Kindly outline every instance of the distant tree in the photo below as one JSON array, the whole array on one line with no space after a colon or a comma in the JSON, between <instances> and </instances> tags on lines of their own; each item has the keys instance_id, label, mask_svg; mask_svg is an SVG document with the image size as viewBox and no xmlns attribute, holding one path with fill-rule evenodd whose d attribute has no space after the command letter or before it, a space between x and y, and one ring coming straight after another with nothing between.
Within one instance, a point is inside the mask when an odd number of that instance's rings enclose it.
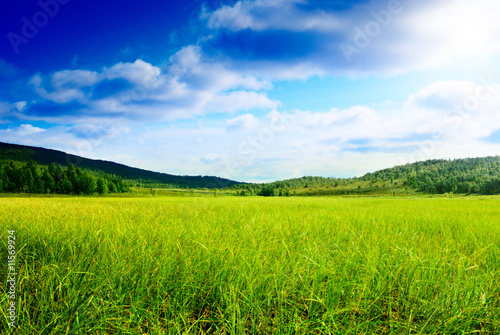
<instances>
[{"instance_id":1,"label":"distant tree","mask_svg":"<svg viewBox=\"0 0 500 335\"><path fill-rule=\"evenodd\" d=\"M12 186L11 189L15 192L22 192L25 186L24 179L25 178L24 174L22 170L15 167L13 163L12 163L6 171L7 175Z\"/></svg>"},{"instance_id":2,"label":"distant tree","mask_svg":"<svg viewBox=\"0 0 500 335\"><path fill-rule=\"evenodd\" d=\"M274 196L275 194L275 189L271 186L265 186L259 193L259 195L267 197L270 196Z\"/></svg>"},{"instance_id":3,"label":"distant tree","mask_svg":"<svg viewBox=\"0 0 500 335\"><path fill-rule=\"evenodd\" d=\"M82 172L80 175L77 183L78 187L78 193L81 194L85 194L89 195L94 193L96 190L96 180L93 176L86 172Z\"/></svg>"},{"instance_id":4,"label":"distant tree","mask_svg":"<svg viewBox=\"0 0 500 335\"><path fill-rule=\"evenodd\" d=\"M51 163L48 167L48 172L54 179L56 172L56 167L55 163Z\"/></svg>"},{"instance_id":5,"label":"distant tree","mask_svg":"<svg viewBox=\"0 0 500 335\"><path fill-rule=\"evenodd\" d=\"M8 180L3 166L1 166L1 161L0 163L0 181L1 187L0 192L5 192L8 187Z\"/></svg>"},{"instance_id":6,"label":"distant tree","mask_svg":"<svg viewBox=\"0 0 500 335\"><path fill-rule=\"evenodd\" d=\"M32 193L35 193L40 194L45 193L45 183L43 179L38 179L34 182L33 186L33 190Z\"/></svg>"},{"instance_id":7,"label":"distant tree","mask_svg":"<svg viewBox=\"0 0 500 335\"><path fill-rule=\"evenodd\" d=\"M56 193L63 192L64 192L63 189L62 185L65 175L64 177L64 172L61 166L59 165L58 164L55 168L53 177L55 181L56 185L55 184Z\"/></svg>"},{"instance_id":8,"label":"distant tree","mask_svg":"<svg viewBox=\"0 0 500 335\"><path fill-rule=\"evenodd\" d=\"M116 193L118 192L117 189L116 185L112 182L114 181L109 181L108 184L108 188L110 193Z\"/></svg>"},{"instance_id":9,"label":"distant tree","mask_svg":"<svg viewBox=\"0 0 500 335\"><path fill-rule=\"evenodd\" d=\"M61 184L62 192L65 194L69 194L73 193L74 189L73 184L68 180L70 179L65 178L64 179Z\"/></svg>"},{"instance_id":10,"label":"distant tree","mask_svg":"<svg viewBox=\"0 0 500 335\"><path fill-rule=\"evenodd\" d=\"M33 160L30 160L25 167L31 171L33 177L36 179L36 178L39 174L38 168L38 164Z\"/></svg>"},{"instance_id":11,"label":"distant tree","mask_svg":"<svg viewBox=\"0 0 500 335\"><path fill-rule=\"evenodd\" d=\"M71 182L76 193L80 193L80 188L78 184L78 180L76 170L73 164L70 164L66 169L65 173L69 181Z\"/></svg>"},{"instance_id":12,"label":"distant tree","mask_svg":"<svg viewBox=\"0 0 500 335\"><path fill-rule=\"evenodd\" d=\"M34 190L34 179L31 171L29 168L25 168L21 173L25 174L24 175L23 185L22 189L27 192L35 193Z\"/></svg>"},{"instance_id":13,"label":"distant tree","mask_svg":"<svg viewBox=\"0 0 500 335\"><path fill-rule=\"evenodd\" d=\"M45 192L48 193L55 192L55 181L51 174L50 175L49 171L45 171L43 174L42 178L45 183Z\"/></svg>"},{"instance_id":14,"label":"distant tree","mask_svg":"<svg viewBox=\"0 0 500 335\"><path fill-rule=\"evenodd\" d=\"M103 195L107 194L109 190L107 183L103 178L98 178L96 184L96 190L98 194Z\"/></svg>"}]
</instances>

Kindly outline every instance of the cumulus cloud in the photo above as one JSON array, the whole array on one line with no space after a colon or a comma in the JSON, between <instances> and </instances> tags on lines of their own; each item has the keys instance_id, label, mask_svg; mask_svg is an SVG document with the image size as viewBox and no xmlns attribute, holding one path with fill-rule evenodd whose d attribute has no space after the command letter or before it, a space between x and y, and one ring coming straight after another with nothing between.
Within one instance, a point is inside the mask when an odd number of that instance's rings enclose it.
<instances>
[{"instance_id":1,"label":"cumulus cloud","mask_svg":"<svg viewBox=\"0 0 500 335\"><path fill-rule=\"evenodd\" d=\"M118 63L99 72L84 70L64 70L55 72L47 76L36 74L28 81L42 100L37 100L29 106L26 117L37 115L38 119L44 114L53 122L63 119L68 123L73 123L80 118L87 116L100 117L115 117L137 121L161 121L186 118L213 113L232 113L254 109L271 109L277 107L279 103L268 98L263 90L267 90L272 87L269 81L258 79L254 76L239 72L204 57L199 46L187 46L172 56L167 64L162 67L158 67L139 59L132 63ZM53 107L51 113L45 113L49 107Z\"/></svg>"},{"instance_id":2,"label":"cumulus cloud","mask_svg":"<svg viewBox=\"0 0 500 335\"><path fill-rule=\"evenodd\" d=\"M51 83L53 87L58 89L67 88L79 88L84 87L91 86L95 84L99 81L99 75L96 71L80 70L64 70L53 73L51 76Z\"/></svg>"},{"instance_id":3,"label":"cumulus cloud","mask_svg":"<svg viewBox=\"0 0 500 335\"><path fill-rule=\"evenodd\" d=\"M117 122L112 117L105 122L98 118L79 122L77 126L58 126L42 130L29 124L0 131L0 137L4 140L31 145L43 144L51 147L85 156L98 158L115 157L120 162L144 168L173 173L188 174L217 175L245 181L262 181L261 177L266 175L266 180L289 178L305 175L316 175L345 177L361 174L394 165L425 159L487 155L499 153L498 132L500 125L496 112L500 106L500 88L494 84L485 86L481 93L492 91L489 99L481 100L477 109L469 111L462 108L463 116L452 108L448 110L444 106L460 104L482 84L478 82L448 81L432 83L411 95L405 102L389 108L384 105L356 106L341 109L334 108L326 112L317 112L302 110L280 111L274 110L266 115L259 113L250 113L213 119L201 117L199 123L166 123L150 125L139 124L128 121ZM126 152L127 156L116 156L116 152ZM204 121L211 126L203 126Z\"/></svg>"},{"instance_id":4,"label":"cumulus cloud","mask_svg":"<svg viewBox=\"0 0 500 335\"><path fill-rule=\"evenodd\" d=\"M37 127L35 127L30 124L21 124L21 125L17 130L17 132L19 136L23 136L30 135L45 131L44 129Z\"/></svg>"},{"instance_id":5,"label":"cumulus cloud","mask_svg":"<svg viewBox=\"0 0 500 335\"><path fill-rule=\"evenodd\" d=\"M259 123L258 119L251 114L245 114L226 121L227 125L227 129L230 131L234 130L249 129L253 128L259 124Z\"/></svg>"},{"instance_id":6,"label":"cumulus cloud","mask_svg":"<svg viewBox=\"0 0 500 335\"><path fill-rule=\"evenodd\" d=\"M1 131L3 132L10 135L10 136L17 137L23 137L33 135L45 131L45 129L33 126L30 124L21 124L19 127L9 128L5 130Z\"/></svg>"},{"instance_id":7,"label":"cumulus cloud","mask_svg":"<svg viewBox=\"0 0 500 335\"><path fill-rule=\"evenodd\" d=\"M299 0L268 0L246 1L247 0L238 2L232 6L224 6L209 15L204 13L209 28L216 29L225 28L234 31L249 29L257 31L262 31L270 29L277 29L295 31L322 31L329 32L341 30L343 21L341 16L318 9L311 11L301 10L298 5L307 3L307 1Z\"/></svg>"},{"instance_id":8,"label":"cumulus cloud","mask_svg":"<svg viewBox=\"0 0 500 335\"><path fill-rule=\"evenodd\" d=\"M139 59L132 63L120 63L116 64L110 68L104 68L101 76L108 80L119 79L124 79L134 84L139 85L152 89L157 88L162 82L160 75L161 75L161 71L159 67L154 66Z\"/></svg>"},{"instance_id":9,"label":"cumulus cloud","mask_svg":"<svg viewBox=\"0 0 500 335\"><path fill-rule=\"evenodd\" d=\"M315 174L327 176L353 176L394 165L435 158L482 156L499 154L498 137L500 122L496 116L500 103L500 88L495 85L482 86L480 82L447 81L433 83L408 97L407 102L387 110L382 104L371 107L359 106L343 109L335 108L327 112L315 112L299 110L278 113L283 122L283 128L264 141L259 141L259 135L267 126L263 118L257 118L250 114L227 120L227 128L235 127L246 132L228 132L228 137L233 139L233 147L217 166L228 177L257 181L259 176L265 176L269 179L280 179ZM491 92L488 99L480 100L480 106L468 112L463 106L464 101L477 91L479 86L482 93ZM431 96L442 97L442 102L438 99L424 100ZM456 104L461 106L461 114L454 108ZM249 160L249 150L254 150ZM235 149L239 147L245 150L239 151ZM236 135L245 134L244 138Z\"/></svg>"},{"instance_id":10,"label":"cumulus cloud","mask_svg":"<svg viewBox=\"0 0 500 335\"><path fill-rule=\"evenodd\" d=\"M341 10L322 2L291 0L267 0L249 1L243 0L202 15L213 34L207 44L208 48L215 48L238 63L261 72L263 76L278 78L301 78L313 75L338 74L356 75L377 74L390 75L434 68L457 61L467 62L500 52L500 22L493 16L500 11L500 4L493 0L474 2L464 0L412 1L397 0L356 2L349 7ZM295 71L286 71L293 66Z\"/></svg>"},{"instance_id":11,"label":"cumulus cloud","mask_svg":"<svg viewBox=\"0 0 500 335\"><path fill-rule=\"evenodd\" d=\"M0 123L10 122L11 121L16 118L22 117L22 113L26 106L26 101L20 101L13 103L2 101L0 101Z\"/></svg>"},{"instance_id":12,"label":"cumulus cloud","mask_svg":"<svg viewBox=\"0 0 500 335\"><path fill-rule=\"evenodd\" d=\"M412 109L417 113L426 115L431 126L443 128L445 132L451 136L455 136L463 138L479 139L499 128L500 128L500 121L497 116L500 105L500 85L494 82L489 77L489 80L483 79L482 82L458 81L446 81L433 83L424 88L417 93L411 95L407 103L407 108Z\"/></svg>"},{"instance_id":13,"label":"cumulus cloud","mask_svg":"<svg viewBox=\"0 0 500 335\"><path fill-rule=\"evenodd\" d=\"M78 155L91 158L104 158L116 154L114 146L118 144L126 146L126 141L122 140L132 133L130 126L125 123L118 123L113 120L106 120L108 121L88 119L75 126L69 126L65 125L46 127L38 127L31 124L21 124L18 126L12 126L5 129L0 129L0 138L4 142L35 146L41 146L51 148ZM124 152L128 152L126 148L122 148ZM110 150L103 154L103 150Z\"/></svg>"},{"instance_id":14,"label":"cumulus cloud","mask_svg":"<svg viewBox=\"0 0 500 335\"><path fill-rule=\"evenodd\" d=\"M0 96L0 124L18 120L15 126L0 131L3 140L32 145L39 144L87 156L114 157L115 152L128 152L119 158L122 162L150 169L193 174L217 174L241 156L240 148L253 152L236 173L232 172L226 177L243 180L255 180L260 176L279 179L310 174L348 176L412 160L498 153L500 86L489 77L485 81L449 80L434 82L410 94L407 101L388 106L377 104L344 108L333 108L325 112L303 110L275 111L283 105L268 96L274 81L284 79L306 79L318 75L392 75L437 68L447 64L455 64L454 69L500 53L500 24L495 16L500 10L500 3L492 0L473 2L464 0L382 1L257 0L253 1L241 0L213 11L204 10L197 24L203 25L205 34L194 44L184 46L161 64L153 64L141 59L130 62L119 62L97 70L79 69L33 74L29 80L29 86L34 95L16 96L10 99ZM0 80L10 83L18 70L0 58ZM285 120L279 130L269 133L271 116ZM182 126L169 121L194 118L199 122ZM39 128L44 121L60 126ZM209 128L200 124L208 120L213 127ZM263 118L262 111L274 111ZM148 127L147 122L162 123Z\"/></svg>"}]
</instances>

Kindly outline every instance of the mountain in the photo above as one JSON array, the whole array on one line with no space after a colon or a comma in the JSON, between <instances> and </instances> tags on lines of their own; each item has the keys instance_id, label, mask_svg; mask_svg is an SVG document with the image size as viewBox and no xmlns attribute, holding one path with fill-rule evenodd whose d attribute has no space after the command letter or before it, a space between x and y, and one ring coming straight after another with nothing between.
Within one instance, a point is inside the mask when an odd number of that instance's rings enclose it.
<instances>
[{"instance_id":1,"label":"mountain","mask_svg":"<svg viewBox=\"0 0 500 335\"><path fill-rule=\"evenodd\" d=\"M180 176L150 171L108 161L90 159L56 150L0 142L0 160L7 161L26 162L33 160L41 165L47 165L54 163L64 166L72 164L77 167L94 171L98 171L119 176L124 179L129 180L143 184L160 184L164 186L184 188L224 188L234 186L242 183L222 178L211 176Z\"/></svg>"}]
</instances>

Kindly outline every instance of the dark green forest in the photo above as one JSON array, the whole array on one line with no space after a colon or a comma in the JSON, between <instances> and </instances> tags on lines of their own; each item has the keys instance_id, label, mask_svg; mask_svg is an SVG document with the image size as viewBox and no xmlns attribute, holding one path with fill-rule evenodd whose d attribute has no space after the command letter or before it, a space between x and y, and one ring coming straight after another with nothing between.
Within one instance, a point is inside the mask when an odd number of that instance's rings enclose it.
<instances>
[{"instance_id":1,"label":"dark green forest","mask_svg":"<svg viewBox=\"0 0 500 335\"><path fill-rule=\"evenodd\" d=\"M59 165L52 163L47 167L41 167L35 161L31 160L25 164L15 164L13 161L7 164L0 162L0 192L24 193L47 194L63 194L90 195L97 193L102 195L110 193L120 193L128 191L128 186L123 182L121 178L113 175L85 170L86 169L76 168L72 163L64 169Z\"/></svg>"}]
</instances>

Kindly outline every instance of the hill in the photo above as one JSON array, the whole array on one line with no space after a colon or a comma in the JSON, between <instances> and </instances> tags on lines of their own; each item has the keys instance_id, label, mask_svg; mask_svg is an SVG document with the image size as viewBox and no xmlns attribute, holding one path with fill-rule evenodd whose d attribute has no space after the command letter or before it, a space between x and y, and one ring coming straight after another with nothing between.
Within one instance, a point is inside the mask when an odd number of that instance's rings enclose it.
<instances>
[{"instance_id":1,"label":"hill","mask_svg":"<svg viewBox=\"0 0 500 335\"><path fill-rule=\"evenodd\" d=\"M401 180L404 185L425 193L436 194L450 193L448 192L467 194L477 193L486 194L496 194L500 193L500 156L491 156L493 157L472 158L449 160L442 159L438 160L428 160L382 170L372 173L367 174L360 179L373 182Z\"/></svg>"},{"instance_id":2,"label":"hill","mask_svg":"<svg viewBox=\"0 0 500 335\"><path fill-rule=\"evenodd\" d=\"M180 176L150 171L131 167L121 164L108 161L89 159L55 150L20 145L10 144L0 142L0 161L28 162L32 160L41 165L47 165L54 163L64 166L72 164L82 169L114 175L147 187L176 188L230 188L239 195L279 195L283 196L336 195L408 195L417 193L436 194L452 193L463 194L500 194L500 156L449 160L443 159L436 159L397 166L381 170L356 178L330 178L308 176L262 184L241 183L223 178L206 176Z\"/></svg>"},{"instance_id":3,"label":"hill","mask_svg":"<svg viewBox=\"0 0 500 335\"><path fill-rule=\"evenodd\" d=\"M253 194L266 195L394 195L409 195L417 193L434 194L456 193L461 194L500 194L500 156L493 157L472 158L449 160L442 159L438 160L430 160L397 166L366 174L358 178L329 178L308 176L274 182L266 184L240 185L234 186L239 195L249 195Z\"/></svg>"},{"instance_id":4,"label":"hill","mask_svg":"<svg viewBox=\"0 0 500 335\"><path fill-rule=\"evenodd\" d=\"M242 183L222 178L210 176L181 176L155 172L137 168L130 167L126 165L108 161L90 159L56 150L0 142L0 161L29 162L31 159L40 165L48 165L53 163L65 166L73 164L77 167L93 171L97 171L118 176L124 179L129 180L146 185L155 185L159 184L164 187L194 188L224 188L234 186Z\"/></svg>"}]
</instances>

